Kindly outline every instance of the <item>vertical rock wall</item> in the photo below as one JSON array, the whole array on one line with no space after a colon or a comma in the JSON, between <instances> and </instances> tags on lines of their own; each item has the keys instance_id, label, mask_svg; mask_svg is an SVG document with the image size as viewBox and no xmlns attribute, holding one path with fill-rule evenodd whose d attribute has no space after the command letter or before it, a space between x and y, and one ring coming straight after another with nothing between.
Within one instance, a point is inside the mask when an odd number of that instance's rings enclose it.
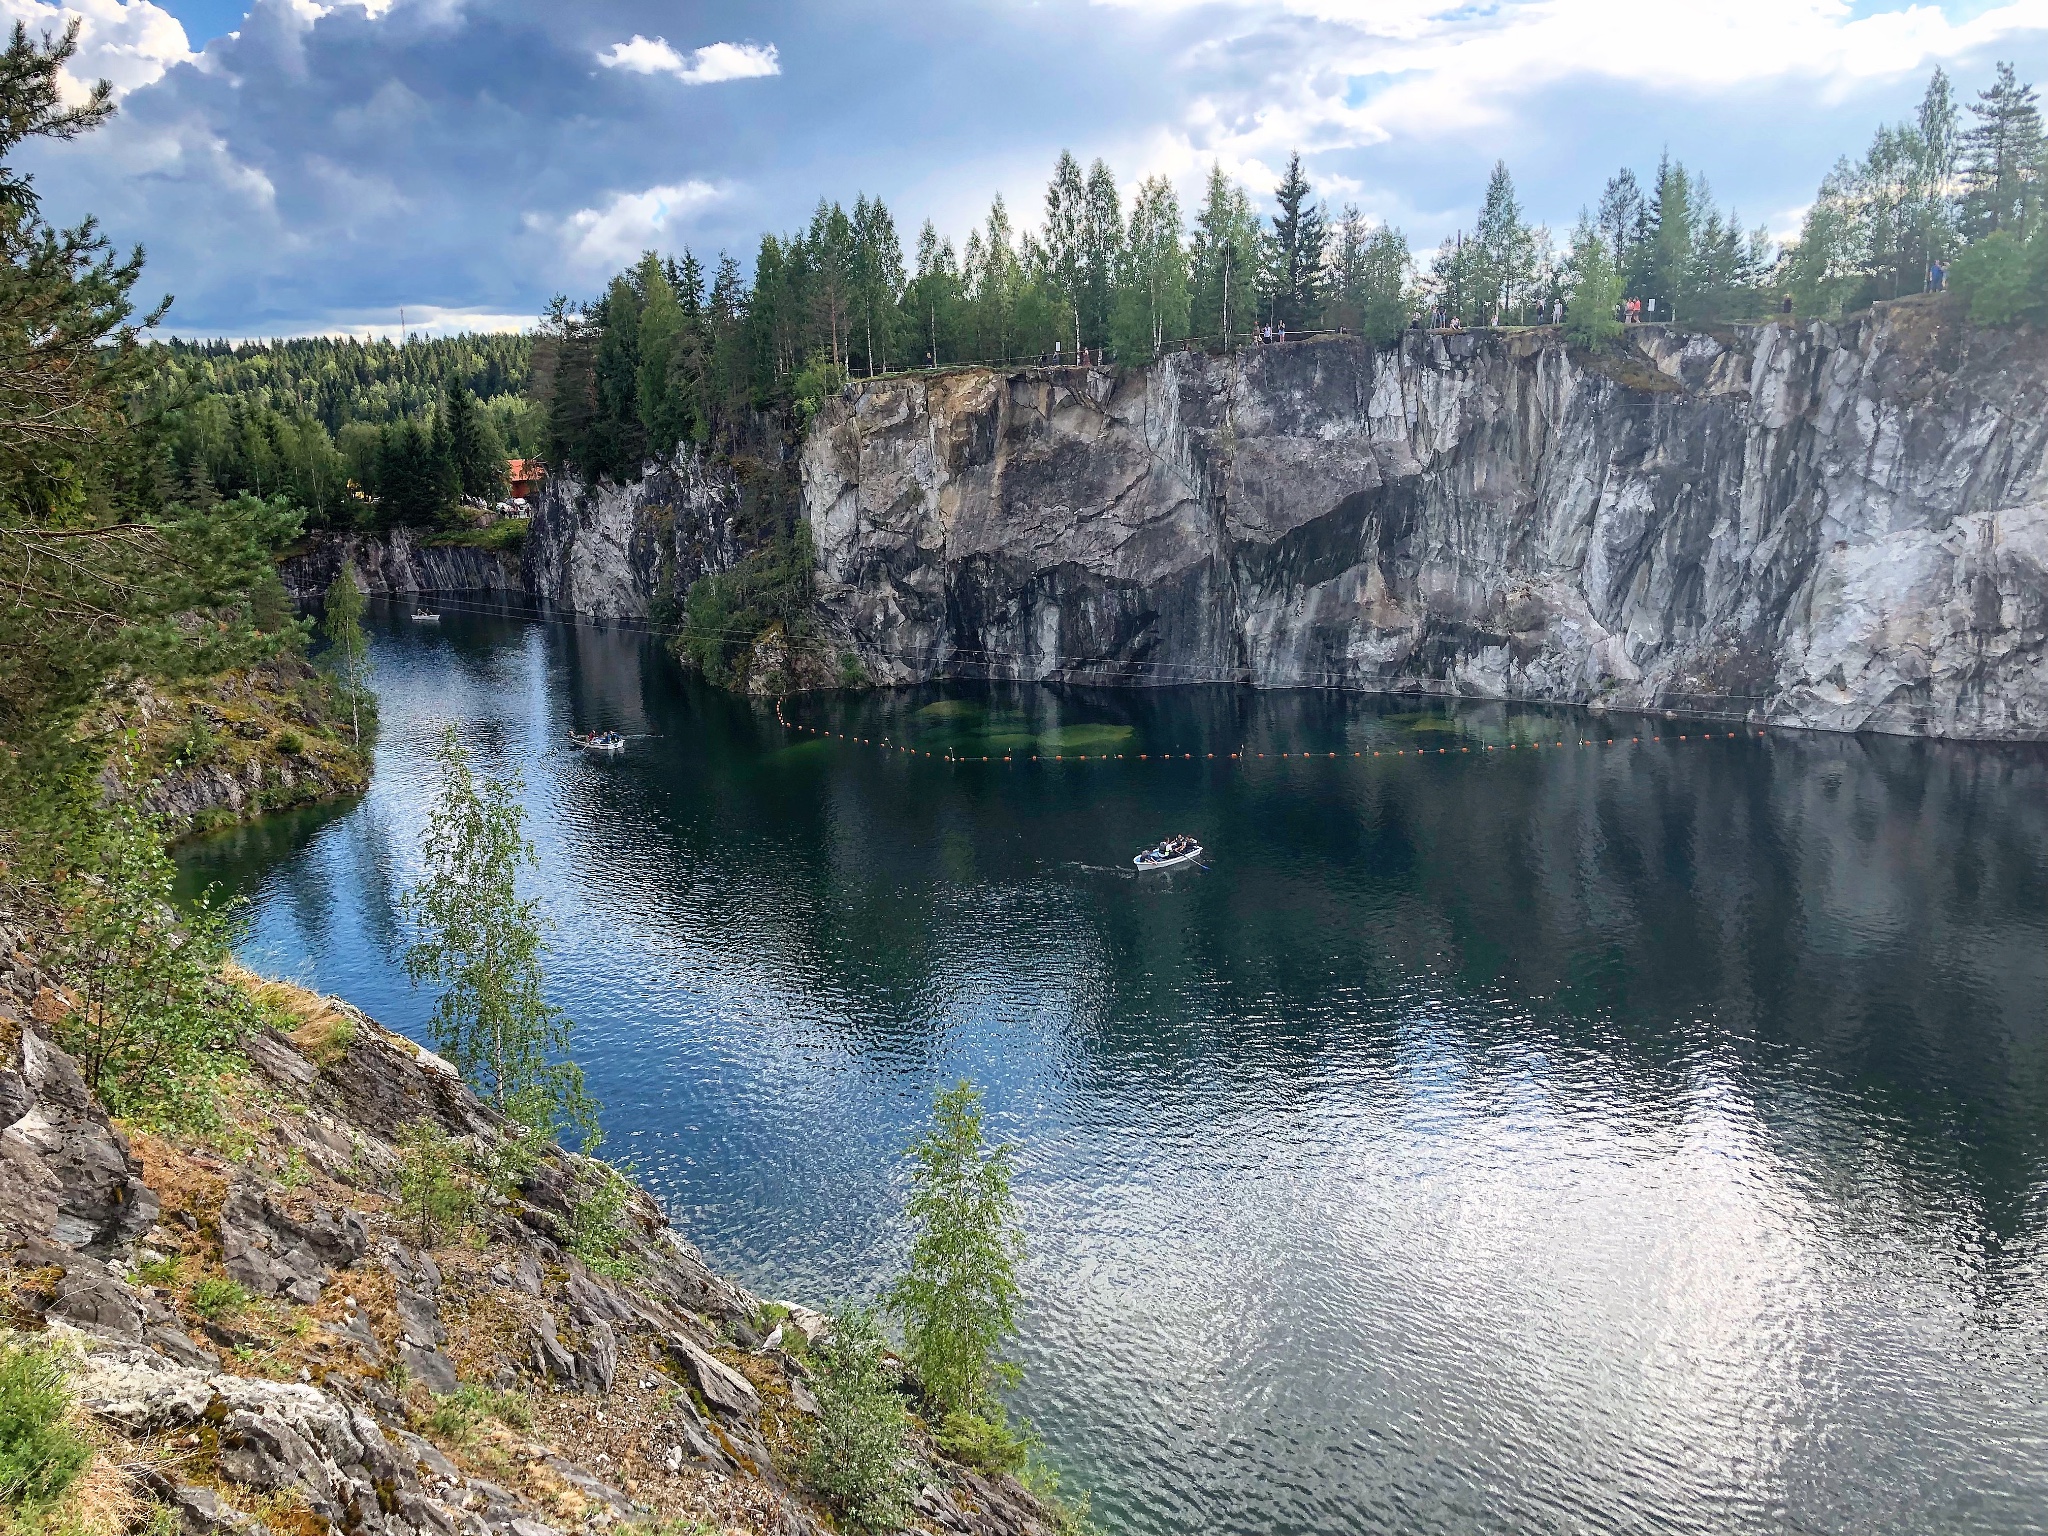
<instances>
[{"instance_id":1,"label":"vertical rock wall","mask_svg":"<svg viewBox=\"0 0 2048 1536\"><path fill-rule=\"evenodd\" d=\"M1342 339L1254 349L1231 359L1175 354L1145 370L973 370L859 386L825 409L800 461L826 619L884 681L960 676L1404 689L1738 714L1826 728L2023 739L2048 737L2048 347L2031 331L1967 331L1934 305L1906 303L1842 324L1761 325L1685 335L1644 327L1615 355L1589 360L1547 334L1411 336L1389 351Z\"/></svg>"}]
</instances>

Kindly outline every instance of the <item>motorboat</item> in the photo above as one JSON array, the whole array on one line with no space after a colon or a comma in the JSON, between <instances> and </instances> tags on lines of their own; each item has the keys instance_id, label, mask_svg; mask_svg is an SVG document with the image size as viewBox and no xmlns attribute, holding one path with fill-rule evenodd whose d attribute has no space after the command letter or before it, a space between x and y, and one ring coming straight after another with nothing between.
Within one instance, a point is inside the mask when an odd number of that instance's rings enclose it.
<instances>
[{"instance_id":1,"label":"motorboat","mask_svg":"<svg viewBox=\"0 0 2048 1536\"><path fill-rule=\"evenodd\" d=\"M572 742L583 750L610 753L623 752L626 744L624 736L617 731L607 730L588 734L570 733Z\"/></svg>"},{"instance_id":2,"label":"motorboat","mask_svg":"<svg viewBox=\"0 0 2048 1536\"><path fill-rule=\"evenodd\" d=\"M1169 837L1156 846L1134 855L1133 864L1141 872L1160 871L1199 863L1204 854L1203 846L1192 836L1183 834Z\"/></svg>"},{"instance_id":3,"label":"motorboat","mask_svg":"<svg viewBox=\"0 0 2048 1536\"><path fill-rule=\"evenodd\" d=\"M424 623L438 623L442 617L438 611L414 610L410 616L413 622Z\"/></svg>"}]
</instances>

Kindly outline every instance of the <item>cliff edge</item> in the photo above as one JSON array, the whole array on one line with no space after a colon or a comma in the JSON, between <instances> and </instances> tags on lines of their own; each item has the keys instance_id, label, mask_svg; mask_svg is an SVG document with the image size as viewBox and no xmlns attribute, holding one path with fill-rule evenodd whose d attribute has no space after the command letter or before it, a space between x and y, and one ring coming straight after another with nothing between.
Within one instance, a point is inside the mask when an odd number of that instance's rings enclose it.
<instances>
[{"instance_id":1,"label":"cliff edge","mask_svg":"<svg viewBox=\"0 0 2048 1536\"><path fill-rule=\"evenodd\" d=\"M819 602L831 629L885 683L967 676L1153 685L1204 681L1425 692L1706 713L1829 729L2000 739L2048 738L2048 345L2035 331L1969 329L1937 302L1903 302L1843 322L1731 327L1709 333L1636 328L1610 353L1570 350L1555 333L1410 335L1388 350L1341 338L1249 349L1231 358L1175 353L1144 369L965 370L855 385L824 409L801 449L804 502L819 560Z\"/></svg>"}]
</instances>

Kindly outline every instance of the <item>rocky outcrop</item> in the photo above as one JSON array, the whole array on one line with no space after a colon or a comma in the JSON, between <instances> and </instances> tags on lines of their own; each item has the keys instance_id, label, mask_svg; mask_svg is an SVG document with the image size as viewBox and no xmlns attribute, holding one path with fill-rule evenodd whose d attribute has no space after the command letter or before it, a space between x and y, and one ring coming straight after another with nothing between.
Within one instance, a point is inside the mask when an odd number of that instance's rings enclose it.
<instances>
[{"instance_id":1,"label":"rocky outcrop","mask_svg":"<svg viewBox=\"0 0 2048 1536\"><path fill-rule=\"evenodd\" d=\"M352 713L331 680L296 655L284 655L250 668L193 681L159 685L136 679L109 693L88 719L83 730L112 751L101 780L109 798L137 801L172 837L200 833L256 816L359 793L368 786L375 706Z\"/></svg>"},{"instance_id":2,"label":"rocky outcrop","mask_svg":"<svg viewBox=\"0 0 2048 1536\"><path fill-rule=\"evenodd\" d=\"M2048 737L2048 343L2034 331L1970 331L1936 303L1904 303L1839 324L1765 325L1686 335L1644 327L1611 354L1588 358L1549 335L1410 335L1390 351L1340 339L1252 349L1233 358L1175 354L1144 370L974 370L855 386L823 411L802 449L803 498L820 560L821 607L873 676L892 683L956 676L1159 684L1196 681L1420 691L1729 714L1823 728L2011 739Z\"/></svg>"},{"instance_id":3,"label":"rocky outcrop","mask_svg":"<svg viewBox=\"0 0 2048 1536\"><path fill-rule=\"evenodd\" d=\"M587 484L571 473L549 478L538 499L522 554L522 574L527 593L557 607L595 618L644 618L665 608L677 611L691 584L704 575L732 570L744 552L734 525L742 504L739 481L728 465L711 463L692 451L650 462L639 481L629 485Z\"/></svg>"},{"instance_id":4,"label":"rocky outcrop","mask_svg":"<svg viewBox=\"0 0 2048 1536\"><path fill-rule=\"evenodd\" d=\"M378 534L317 532L279 563L280 576L288 593L301 605L317 604L341 569L348 568L365 594L386 596L444 592L523 593L519 553L464 545L442 545L426 541L416 530L400 527Z\"/></svg>"},{"instance_id":5,"label":"rocky outcrop","mask_svg":"<svg viewBox=\"0 0 2048 1536\"><path fill-rule=\"evenodd\" d=\"M582 1234L586 1211L617 1175L557 1147L526 1144L439 1059L338 1002L242 975L274 1017L300 1020L293 1037L267 1030L247 1040L248 1080L223 1099L219 1136L237 1152L161 1132L128 1140L108 1120L49 1031L64 1003L11 930L0 935L0 1216L0 1299L67 1349L71 1391L117 1439L122 1470L169 1509L186 1536L339 1529L377 1536L594 1536L621 1523L779 1536L826 1536L831 1517L792 1477L803 1421L819 1408L803 1377L824 1317L779 1303L771 1325L759 1300L711 1270L643 1190L626 1187L599 1241ZM920 1437L916 1505L922 1528L976 1536L1051 1536L1056 1520L1022 1485L957 1465ZM418 1180L433 1172L476 1202L460 1217L444 1206L423 1232Z\"/></svg>"}]
</instances>

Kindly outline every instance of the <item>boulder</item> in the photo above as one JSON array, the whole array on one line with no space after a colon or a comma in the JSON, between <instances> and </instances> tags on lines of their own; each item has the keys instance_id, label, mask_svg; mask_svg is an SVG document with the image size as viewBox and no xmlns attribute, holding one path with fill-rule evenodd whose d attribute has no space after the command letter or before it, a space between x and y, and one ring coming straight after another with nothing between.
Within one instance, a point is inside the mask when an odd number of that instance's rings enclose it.
<instances>
[{"instance_id":1,"label":"boulder","mask_svg":"<svg viewBox=\"0 0 2048 1536\"><path fill-rule=\"evenodd\" d=\"M687 1339L675 1337L665 1341L668 1353L711 1407L722 1415L738 1419L751 1419L759 1410L759 1396L752 1384L744 1376Z\"/></svg>"},{"instance_id":2,"label":"boulder","mask_svg":"<svg viewBox=\"0 0 2048 1536\"><path fill-rule=\"evenodd\" d=\"M33 1025L23 1025L0 1071L0 1249L38 1238L99 1257L127 1257L137 1239L155 1224L160 1209L125 1141L91 1093L74 1060Z\"/></svg>"}]
</instances>

